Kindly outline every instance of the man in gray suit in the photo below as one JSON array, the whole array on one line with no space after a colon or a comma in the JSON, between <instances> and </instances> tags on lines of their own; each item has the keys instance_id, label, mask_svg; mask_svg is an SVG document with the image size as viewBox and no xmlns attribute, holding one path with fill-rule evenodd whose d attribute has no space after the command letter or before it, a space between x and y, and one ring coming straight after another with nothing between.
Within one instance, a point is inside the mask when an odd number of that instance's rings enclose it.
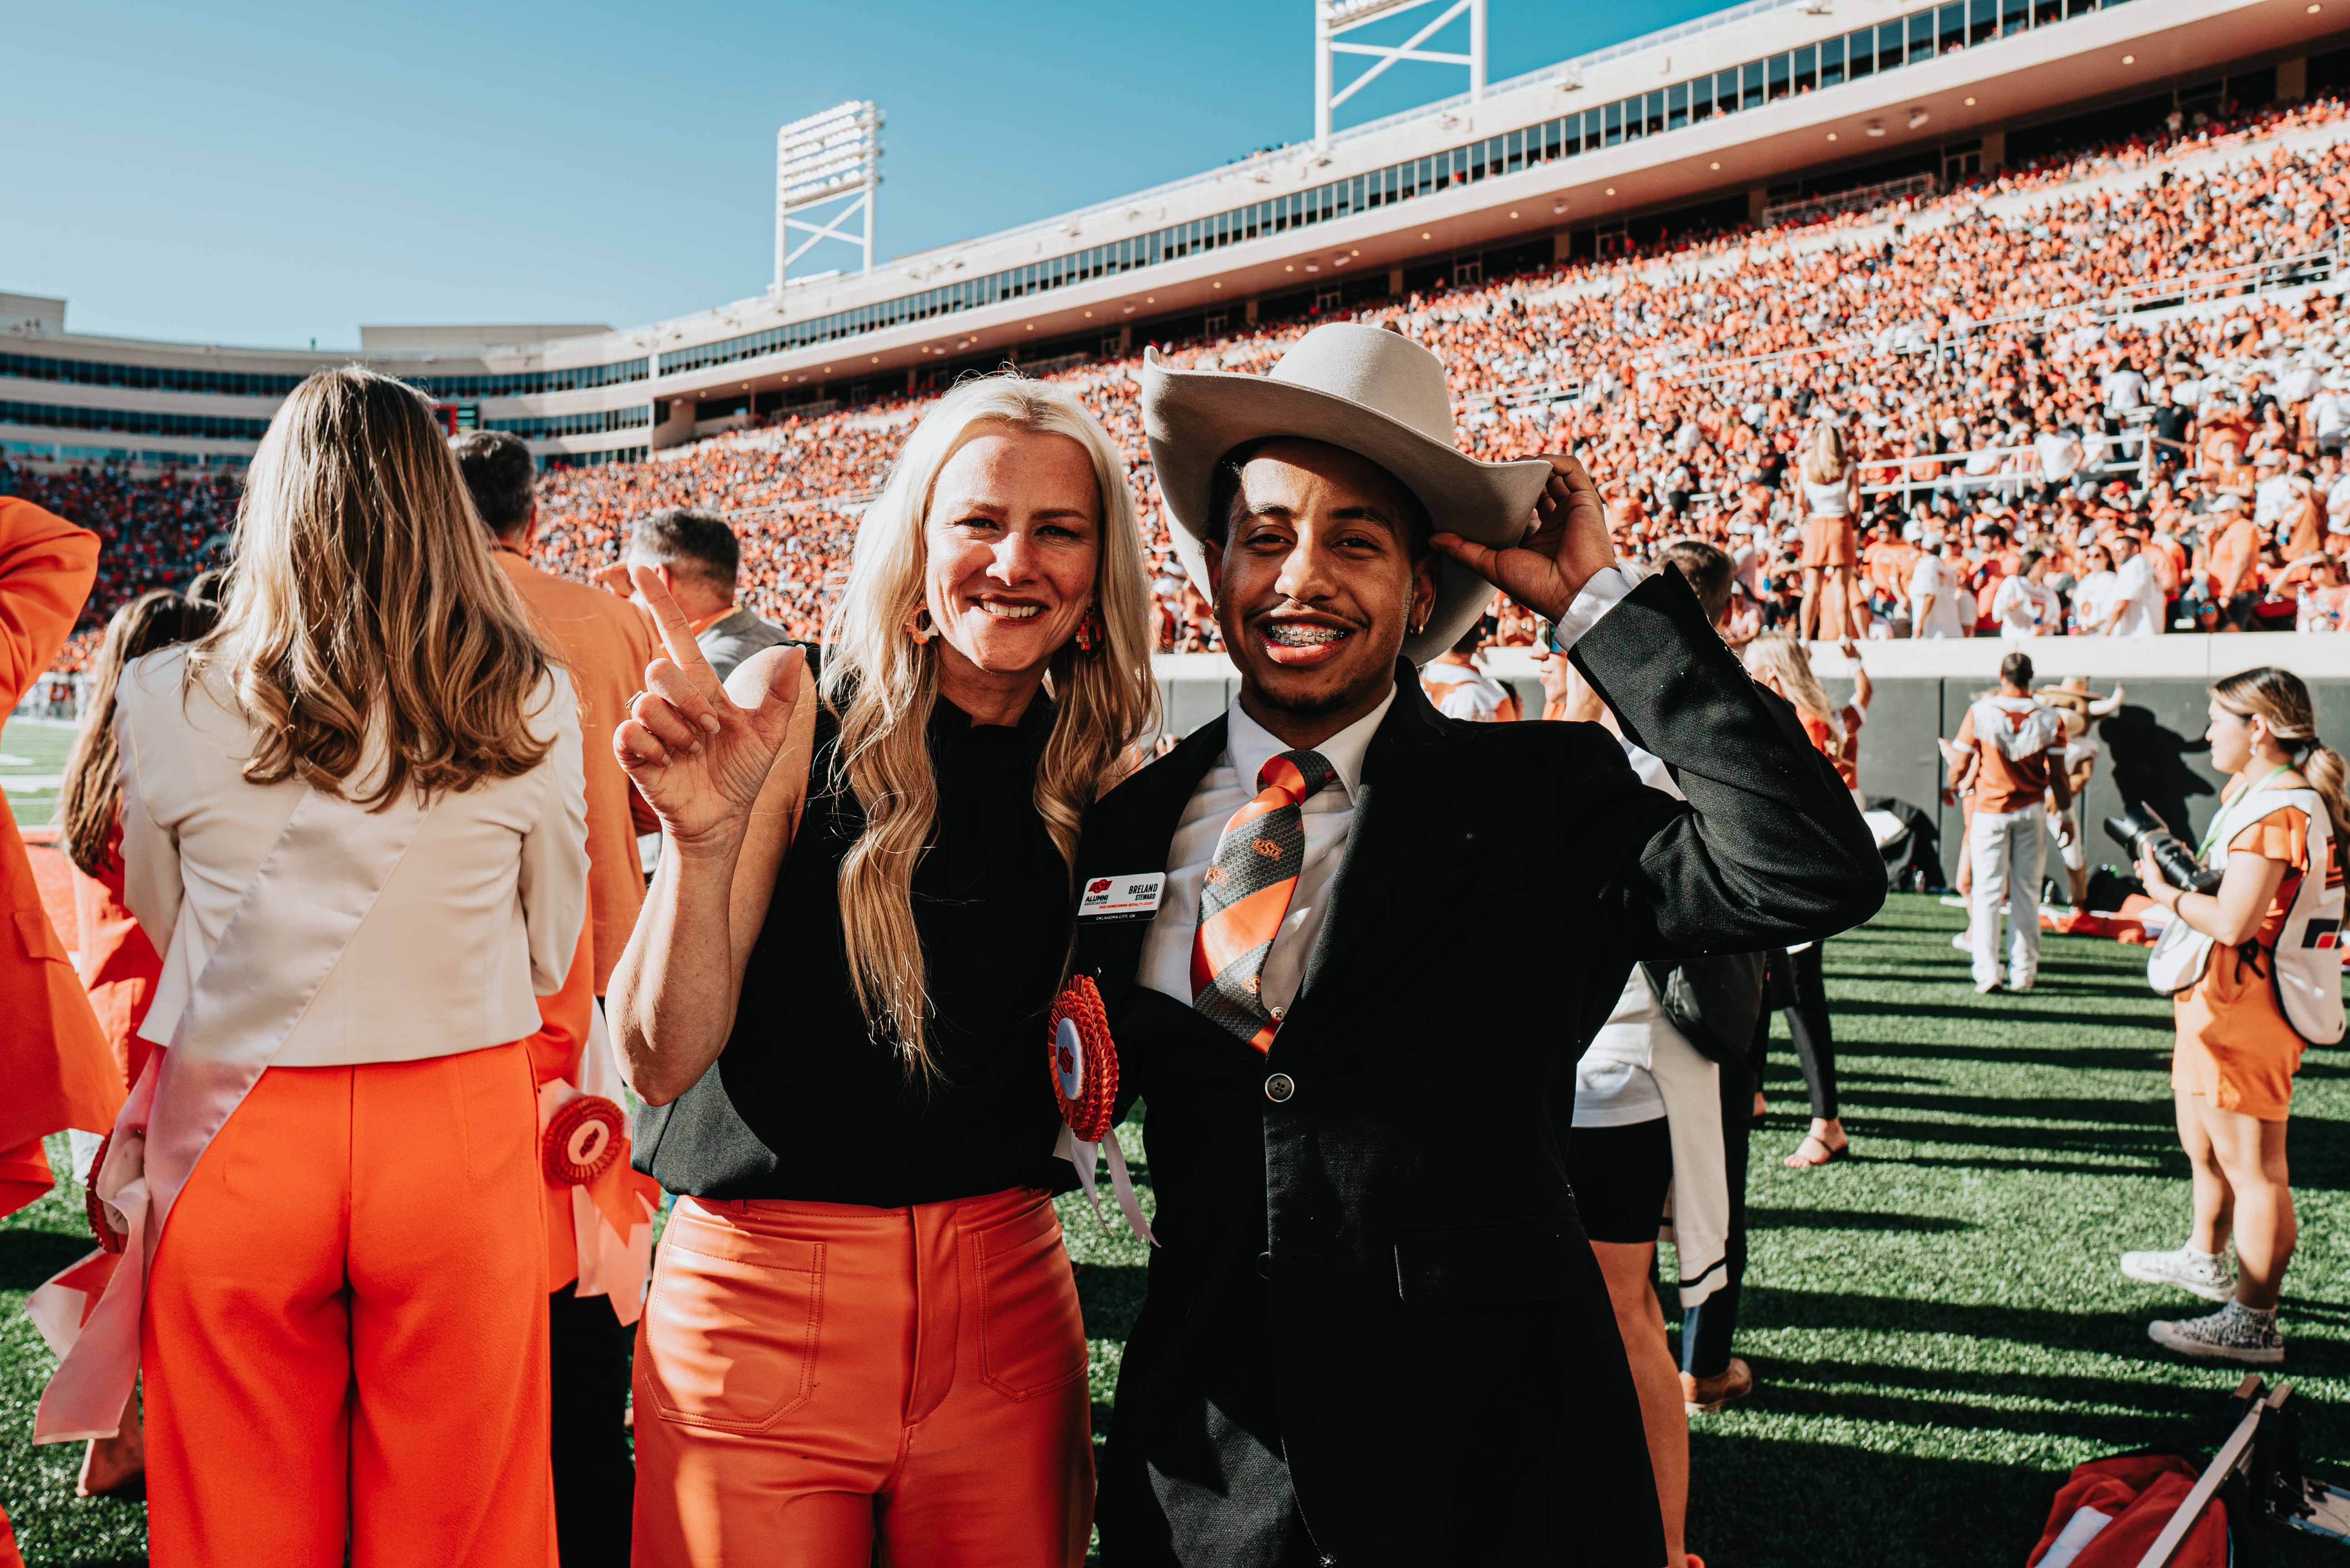
<instances>
[{"instance_id":1,"label":"man in gray suit","mask_svg":"<svg viewBox=\"0 0 2350 1568\"><path fill-rule=\"evenodd\" d=\"M743 660L767 648L794 641L780 628L734 604L741 553L731 524L719 513L699 508L672 508L653 513L634 524L627 554L628 564L656 569L696 633L699 648L723 682ZM816 649L809 649L810 670L814 670Z\"/></svg>"}]
</instances>

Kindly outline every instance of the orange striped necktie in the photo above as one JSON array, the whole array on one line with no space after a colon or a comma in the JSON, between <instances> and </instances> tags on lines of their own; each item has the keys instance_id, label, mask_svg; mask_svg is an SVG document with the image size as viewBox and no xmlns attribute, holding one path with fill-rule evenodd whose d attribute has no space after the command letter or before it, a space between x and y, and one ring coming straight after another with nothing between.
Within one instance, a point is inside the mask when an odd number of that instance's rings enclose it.
<instances>
[{"instance_id":1,"label":"orange striped necktie","mask_svg":"<svg viewBox=\"0 0 2350 1568\"><path fill-rule=\"evenodd\" d=\"M1257 774L1260 793L1236 811L1224 828L1202 887L1191 970L1197 1012L1263 1051L1268 1050L1280 1023L1262 998L1262 973L1273 940L1281 929L1303 865L1302 804L1336 776L1329 762L1313 750L1292 750L1271 758Z\"/></svg>"}]
</instances>

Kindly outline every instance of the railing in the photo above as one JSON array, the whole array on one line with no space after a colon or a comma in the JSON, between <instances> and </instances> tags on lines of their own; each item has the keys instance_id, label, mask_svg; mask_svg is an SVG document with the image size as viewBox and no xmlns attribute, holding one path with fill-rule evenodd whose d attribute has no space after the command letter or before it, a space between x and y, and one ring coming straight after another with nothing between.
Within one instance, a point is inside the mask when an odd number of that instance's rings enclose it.
<instances>
[{"instance_id":1,"label":"railing","mask_svg":"<svg viewBox=\"0 0 2350 1568\"><path fill-rule=\"evenodd\" d=\"M797 515L809 513L833 512L847 516L858 516L878 495L878 490L837 496L814 497L750 507L719 509L720 514L730 518L765 515Z\"/></svg>"},{"instance_id":2,"label":"railing","mask_svg":"<svg viewBox=\"0 0 2350 1568\"><path fill-rule=\"evenodd\" d=\"M1852 465L1863 474L1859 491L1863 496L1900 493L1906 503L1918 495L1947 492L1960 494L2008 493L2019 496L2026 489L2041 486L2038 446L2026 445L1859 460ZM2155 439L2150 428L2143 427L2102 437L2108 455L2096 464L2087 461L2085 453L2092 441L2084 439L2085 458L2065 483L2070 483L2093 470L2113 476L2115 453L2137 446L2135 489L2141 493L2152 482ZM2001 460L2002 467L1970 474L1963 470L1969 458L1991 457ZM1943 465L1942 472L1919 476L1911 471L1929 465ZM1891 471L1891 476L1879 483L1868 483L1870 471ZM2022 465L2007 466L2016 457L2027 460Z\"/></svg>"},{"instance_id":3,"label":"railing","mask_svg":"<svg viewBox=\"0 0 2350 1568\"><path fill-rule=\"evenodd\" d=\"M1988 328L2042 321L2070 309L2084 309L2091 321L2105 325L2146 311L2200 303L2218 297L2253 297L2264 292L2328 281L2343 272L2340 250L2329 249L2142 281L2070 307L2054 304L1980 319L1970 317L1956 330L1947 322L1906 352L1940 352ZM1764 353L1700 362L1691 379L1703 386L1752 370L1811 357L1825 358L1877 348L1880 339L1901 334L1898 326L1875 333Z\"/></svg>"},{"instance_id":4,"label":"railing","mask_svg":"<svg viewBox=\"0 0 2350 1568\"><path fill-rule=\"evenodd\" d=\"M1765 206L1761 220L1766 225L1808 222L1817 218L1849 210L1888 203L1913 196L1929 196L1939 192L1939 180L1929 172L1852 188L1848 190Z\"/></svg>"}]
</instances>

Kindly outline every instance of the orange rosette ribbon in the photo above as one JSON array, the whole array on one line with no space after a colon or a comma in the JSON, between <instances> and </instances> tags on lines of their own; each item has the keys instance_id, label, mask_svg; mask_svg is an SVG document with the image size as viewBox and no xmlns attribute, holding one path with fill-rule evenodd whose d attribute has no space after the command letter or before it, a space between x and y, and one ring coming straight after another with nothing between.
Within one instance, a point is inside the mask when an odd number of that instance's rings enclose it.
<instances>
[{"instance_id":1,"label":"orange rosette ribbon","mask_svg":"<svg viewBox=\"0 0 2350 1568\"><path fill-rule=\"evenodd\" d=\"M1098 1143L1112 1127L1118 1080L1118 1065L1101 997L1091 978L1080 975L1072 979L1055 1000L1048 1019L1052 1076L1060 1114L1076 1139L1087 1144Z\"/></svg>"},{"instance_id":2,"label":"orange rosette ribbon","mask_svg":"<svg viewBox=\"0 0 2350 1568\"><path fill-rule=\"evenodd\" d=\"M110 1149L112 1136L110 1130L102 1141L89 1168L89 1179L85 1190L86 1214L94 1238L101 1251L109 1254L120 1254L125 1249L127 1237L109 1221L104 1203L98 1191L99 1179Z\"/></svg>"},{"instance_id":3,"label":"orange rosette ribbon","mask_svg":"<svg viewBox=\"0 0 2350 1568\"><path fill-rule=\"evenodd\" d=\"M551 1117L542 1137L542 1159L546 1177L552 1185L576 1187L594 1181L617 1159L625 1132L624 1113L615 1102L598 1096L580 1095L560 1106Z\"/></svg>"}]
</instances>

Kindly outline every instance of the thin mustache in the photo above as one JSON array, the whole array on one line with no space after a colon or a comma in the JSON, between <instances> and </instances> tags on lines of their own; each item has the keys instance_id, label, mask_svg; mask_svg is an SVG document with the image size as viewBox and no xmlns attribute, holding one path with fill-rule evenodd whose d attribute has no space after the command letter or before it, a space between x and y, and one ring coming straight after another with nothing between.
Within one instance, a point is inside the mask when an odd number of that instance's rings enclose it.
<instances>
[{"instance_id":1,"label":"thin mustache","mask_svg":"<svg viewBox=\"0 0 2350 1568\"><path fill-rule=\"evenodd\" d=\"M1261 612L1250 618L1253 620L1268 620L1285 614L1316 616L1340 622L1352 629L1360 630L1368 629L1370 623L1366 620L1359 620L1331 611L1314 608L1310 607L1285 604L1272 609Z\"/></svg>"}]
</instances>

